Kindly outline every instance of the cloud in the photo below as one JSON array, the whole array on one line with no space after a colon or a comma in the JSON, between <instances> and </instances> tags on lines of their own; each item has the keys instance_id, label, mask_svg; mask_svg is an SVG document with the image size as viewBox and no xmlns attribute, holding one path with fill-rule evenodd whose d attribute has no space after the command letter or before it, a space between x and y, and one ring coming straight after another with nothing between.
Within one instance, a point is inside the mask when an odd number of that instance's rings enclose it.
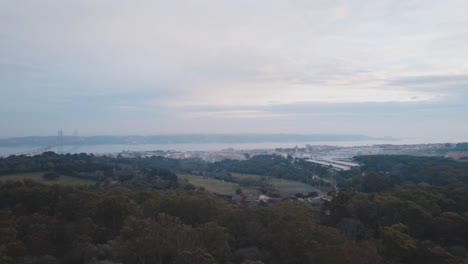
<instances>
[{"instance_id":1,"label":"cloud","mask_svg":"<svg viewBox=\"0 0 468 264\"><path fill-rule=\"evenodd\" d=\"M19 122L47 119L52 127L86 125L92 134L94 129L85 122L104 126L110 131L132 129L131 133L226 130L238 129L223 124L234 124L257 131L284 130L310 131L314 127L309 121L322 124L323 132L383 132L372 127L375 123L383 124L377 115L399 114L409 120L425 119L424 113L434 107L450 118L434 120L435 123L468 121L458 113L466 113L466 108L460 106L468 102L466 86L468 79L468 51L465 47L468 40L466 9L468 5L466 1L443 3L439 1L287 1L281 0L259 1L197 1L193 0L157 1L88 0L76 1L43 0L38 1L0 1L0 79L1 83L0 114L14 120L5 135L40 131L32 124L28 130ZM389 129L395 132L402 128L396 117ZM366 124L357 118L367 114L373 123ZM248 122L260 119L259 128ZM197 119L201 127L186 120ZM327 122L317 121L320 117L327 118ZM58 118L60 113L70 118ZM427 130L429 121L423 126Z\"/></svg>"},{"instance_id":2,"label":"cloud","mask_svg":"<svg viewBox=\"0 0 468 264\"><path fill-rule=\"evenodd\" d=\"M434 86L444 86L454 84L468 84L468 75L440 75L434 74L436 75L432 75L414 76L404 77L394 80L390 81L390 85L395 85L400 86L398 85L406 86L410 85L411 86L415 85Z\"/></svg>"},{"instance_id":3,"label":"cloud","mask_svg":"<svg viewBox=\"0 0 468 264\"><path fill-rule=\"evenodd\" d=\"M260 110L226 110L224 111L213 111L197 112L193 112L189 113L188 117L201 118L211 118L234 119L242 119L251 118L255 119L262 118L271 118L284 117L288 115L282 114L275 114Z\"/></svg>"}]
</instances>

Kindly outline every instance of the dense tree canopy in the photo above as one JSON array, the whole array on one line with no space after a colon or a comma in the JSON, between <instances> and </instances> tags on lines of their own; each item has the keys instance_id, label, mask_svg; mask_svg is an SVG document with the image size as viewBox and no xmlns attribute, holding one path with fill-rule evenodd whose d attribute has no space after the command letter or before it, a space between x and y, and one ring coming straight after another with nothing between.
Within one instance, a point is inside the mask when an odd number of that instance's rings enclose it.
<instances>
[{"instance_id":1,"label":"dense tree canopy","mask_svg":"<svg viewBox=\"0 0 468 264\"><path fill-rule=\"evenodd\" d=\"M1 173L36 171L49 171L64 175L94 179L98 183L87 188L29 181L0 181L0 263L38 264L43 263L158 263L350 263L422 263L468 263L468 188L466 184L466 164L441 158L424 158L401 156L369 156L356 158L363 164L362 168L340 174L347 187L328 193L332 199L321 206L313 206L302 199L289 198L275 203L262 203L240 206L223 197L195 189L186 188L178 182L174 171L195 170L201 172L236 171L278 176L288 170L305 170L316 174L318 169L287 158L263 156L248 162L228 161L210 164L195 160L177 161L163 158L133 159L98 157L90 155L59 155L47 153L36 157L11 157L0 161Z\"/></svg>"},{"instance_id":2,"label":"dense tree canopy","mask_svg":"<svg viewBox=\"0 0 468 264\"><path fill-rule=\"evenodd\" d=\"M468 163L464 162L458 162L451 159L440 157L423 157L390 155L376 155L374 156L359 156L354 158L362 165L360 168L340 173L338 181L339 185L343 187L353 187L362 192L379 192L400 187L409 184L415 184L431 186L464 185L468 185Z\"/></svg>"}]
</instances>

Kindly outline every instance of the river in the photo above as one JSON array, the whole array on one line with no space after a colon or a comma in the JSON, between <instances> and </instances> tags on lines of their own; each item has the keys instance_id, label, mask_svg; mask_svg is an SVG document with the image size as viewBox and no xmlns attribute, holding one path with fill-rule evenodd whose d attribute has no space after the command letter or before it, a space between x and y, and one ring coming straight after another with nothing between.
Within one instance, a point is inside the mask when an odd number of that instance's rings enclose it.
<instances>
[{"instance_id":1,"label":"river","mask_svg":"<svg viewBox=\"0 0 468 264\"><path fill-rule=\"evenodd\" d=\"M349 147L354 146L366 146L380 144L412 144L435 143L444 143L436 140L424 139L407 138L409 139L403 139L390 141L380 140L341 141L324 141L302 142L272 142L250 143L197 143L175 144L116 144L94 145L68 146L63 146L63 151L66 153L94 153L98 154L109 153L118 153L124 151L142 151L165 150L188 151L216 151L231 148L241 150L264 149L284 148L303 147L307 144L314 145L323 145ZM32 146L19 146L17 147L0 147L0 155L10 155L33 150L39 148ZM54 148L50 151L55 151L58 149Z\"/></svg>"}]
</instances>

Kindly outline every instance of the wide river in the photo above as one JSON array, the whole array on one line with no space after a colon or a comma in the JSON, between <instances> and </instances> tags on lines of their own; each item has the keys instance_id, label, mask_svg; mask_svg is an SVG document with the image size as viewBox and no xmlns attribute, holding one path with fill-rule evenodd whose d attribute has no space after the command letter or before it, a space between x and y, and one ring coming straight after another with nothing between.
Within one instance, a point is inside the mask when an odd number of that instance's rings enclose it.
<instances>
[{"instance_id":1,"label":"wide river","mask_svg":"<svg viewBox=\"0 0 468 264\"><path fill-rule=\"evenodd\" d=\"M109 153L118 153L124 151L142 151L165 150L188 151L216 151L231 148L241 150L263 149L286 148L291 148L296 146L303 147L307 144L314 145L323 145L349 147L354 146L367 146L379 144L412 144L435 143L445 143L436 140L408 138L395 141L375 140L365 141L367 140L353 141L324 141L302 142L273 142L251 143L197 143L175 144L115 144L95 145L73 146L64 146L63 151L67 153L94 153L98 154ZM36 149L39 147L32 147L22 146L20 147L0 147L0 155L16 154ZM51 151L58 151L54 147Z\"/></svg>"}]
</instances>

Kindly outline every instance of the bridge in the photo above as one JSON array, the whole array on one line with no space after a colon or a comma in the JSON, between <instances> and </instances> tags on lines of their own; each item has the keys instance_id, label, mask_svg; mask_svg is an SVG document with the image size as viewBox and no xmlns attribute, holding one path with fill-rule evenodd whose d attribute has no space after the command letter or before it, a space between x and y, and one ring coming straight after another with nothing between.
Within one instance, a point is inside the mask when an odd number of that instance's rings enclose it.
<instances>
[{"instance_id":1,"label":"bridge","mask_svg":"<svg viewBox=\"0 0 468 264\"><path fill-rule=\"evenodd\" d=\"M39 155L45 152L50 151L54 148L56 147L57 149L56 153L62 154L63 152L64 138L62 130L58 131L57 139L57 143L53 144L43 147L31 150L15 153L3 155L0 155L0 158L11 156L20 156L18 155L32 156ZM79 145L80 140L79 139L78 135L78 131L75 130L73 137L72 137L64 143L75 145Z\"/></svg>"},{"instance_id":2,"label":"bridge","mask_svg":"<svg viewBox=\"0 0 468 264\"><path fill-rule=\"evenodd\" d=\"M4 155L0 155L0 157L17 156L23 155L28 156L32 156L39 155L45 152L49 151L53 148L59 146L56 144L52 145L32 150L21 152L10 154Z\"/></svg>"}]
</instances>

